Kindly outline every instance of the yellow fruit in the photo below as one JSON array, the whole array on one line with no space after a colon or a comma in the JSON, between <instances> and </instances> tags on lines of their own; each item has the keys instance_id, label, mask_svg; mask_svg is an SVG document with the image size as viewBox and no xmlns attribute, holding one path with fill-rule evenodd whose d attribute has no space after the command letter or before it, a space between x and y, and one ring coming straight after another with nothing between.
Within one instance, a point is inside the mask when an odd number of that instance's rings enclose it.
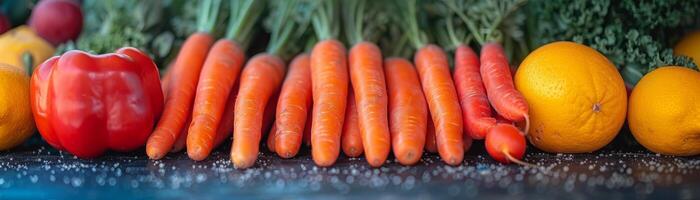
<instances>
[{"instance_id":1,"label":"yellow fruit","mask_svg":"<svg viewBox=\"0 0 700 200\"><path fill-rule=\"evenodd\" d=\"M30 106L29 93L29 85L30 79L21 68L0 64L0 150L7 150L20 144L35 132L35 127Z\"/></svg>"},{"instance_id":2,"label":"yellow fruit","mask_svg":"<svg viewBox=\"0 0 700 200\"><path fill-rule=\"evenodd\" d=\"M23 56L26 52L32 55L32 67L35 67L40 64L53 55L55 50L53 46L39 36L31 29L27 26L20 26L1 35L0 36L0 63L4 63L16 67L24 67Z\"/></svg>"},{"instance_id":3,"label":"yellow fruit","mask_svg":"<svg viewBox=\"0 0 700 200\"><path fill-rule=\"evenodd\" d=\"M523 95L529 104L531 125L528 136L529 141L536 147L546 152L561 153L578 153L591 152L599 149L608 144L617 134L624 123L627 105L627 96L623 79L612 63L604 56L592 48L572 42L553 42L537 49L526 57L520 66L514 78L516 87Z\"/></svg>"},{"instance_id":4,"label":"yellow fruit","mask_svg":"<svg viewBox=\"0 0 700 200\"><path fill-rule=\"evenodd\" d=\"M687 156L700 155L700 72L695 71L687 68L675 67L661 67L645 75L638 83L631 94L629 104L628 122L633 135L639 143L653 152L670 155Z\"/></svg>"},{"instance_id":5,"label":"yellow fruit","mask_svg":"<svg viewBox=\"0 0 700 200\"><path fill-rule=\"evenodd\" d=\"M697 32L690 33L685 36L678 42L674 48L674 55L682 55L687 56L693 59L693 60L696 65L700 65L700 31L695 31Z\"/></svg>"}]
</instances>

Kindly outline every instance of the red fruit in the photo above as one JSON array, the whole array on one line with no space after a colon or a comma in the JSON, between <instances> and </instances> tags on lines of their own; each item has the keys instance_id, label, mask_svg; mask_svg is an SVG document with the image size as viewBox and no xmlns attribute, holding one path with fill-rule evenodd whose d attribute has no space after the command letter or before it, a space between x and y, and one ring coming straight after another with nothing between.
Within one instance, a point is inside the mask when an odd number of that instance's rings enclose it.
<instances>
[{"instance_id":1,"label":"red fruit","mask_svg":"<svg viewBox=\"0 0 700 200\"><path fill-rule=\"evenodd\" d=\"M12 28L10 22L6 16L2 14L0 14L0 34L4 33Z\"/></svg>"},{"instance_id":2,"label":"red fruit","mask_svg":"<svg viewBox=\"0 0 700 200\"><path fill-rule=\"evenodd\" d=\"M488 132L485 138L485 146L487 151L492 158L497 161L505 164L513 162L520 163L520 160L524 157L526 146L526 141L524 136L514 125L499 123ZM509 159L506 154L510 155Z\"/></svg>"},{"instance_id":3,"label":"red fruit","mask_svg":"<svg viewBox=\"0 0 700 200\"><path fill-rule=\"evenodd\" d=\"M80 6L75 1L69 0L41 0L34 9L31 15L29 22L30 27L39 35L46 40L54 45L57 45L71 40L75 40L80 34L83 26L83 15Z\"/></svg>"}]
</instances>

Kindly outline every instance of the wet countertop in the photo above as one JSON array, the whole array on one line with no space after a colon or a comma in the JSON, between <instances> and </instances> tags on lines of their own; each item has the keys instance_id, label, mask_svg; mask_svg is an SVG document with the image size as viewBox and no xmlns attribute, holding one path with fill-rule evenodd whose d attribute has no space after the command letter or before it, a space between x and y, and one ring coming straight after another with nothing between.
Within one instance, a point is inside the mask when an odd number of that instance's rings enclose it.
<instances>
[{"instance_id":1,"label":"wet countertop","mask_svg":"<svg viewBox=\"0 0 700 200\"><path fill-rule=\"evenodd\" d=\"M200 162L189 161L185 153L176 153L158 161L149 160L143 153L110 153L97 159L82 160L64 152L57 151L39 141L31 142L11 151L0 153L0 199L34 198L51 199L79 198L178 199L260 198L319 199L349 198L356 199L435 199L471 197L487 199L498 198L521 199L527 198L542 199L700 199L700 157L675 157L658 155L639 148L606 148L593 154L552 154L541 152L529 146L525 160L539 167L530 167L499 164L491 160L483 150L483 144L477 142L468 153L461 166L448 166L443 164L435 154L428 154L415 166L401 166L392 158L382 168L370 168L362 158L351 158L341 157L333 167L325 168L315 167L308 151L301 151L299 158L283 160L269 152L263 150L255 167L247 170L234 170L228 158L229 144L223 145L207 160Z\"/></svg>"}]
</instances>

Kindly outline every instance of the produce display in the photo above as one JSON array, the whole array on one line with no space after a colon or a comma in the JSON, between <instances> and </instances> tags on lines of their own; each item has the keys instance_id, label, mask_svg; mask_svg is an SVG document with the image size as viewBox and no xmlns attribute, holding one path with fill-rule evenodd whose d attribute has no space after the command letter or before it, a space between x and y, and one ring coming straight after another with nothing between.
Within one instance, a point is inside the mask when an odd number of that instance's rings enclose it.
<instances>
[{"instance_id":1,"label":"produce display","mask_svg":"<svg viewBox=\"0 0 700 200\"><path fill-rule=\"evenodd\" d=\"M527 156L533 152L561 155L589 155L614 144L613 139L645 147L649 153L691 159L700 154L700 71L700 0L631 1L597 0L586 1L538 0L209 0L194 1L172 0L137 1L63 0L0 1L0 152L12 153L36 132L49 146L88 162L106 155L126 153L147 156L147 162L161 163L181 154L189 161L205 162L221 157L221 148L230 149L224 154L233 170L256 169L272 158L290 162L307 159L320 169L347 165L346 158L377 171L395 163L406 169L417 166L432 156L449 169L462 167L476 160L465 155L477 148L484 158L508 166L547 171L539 160Z\"/></svg>"}]
</instances>

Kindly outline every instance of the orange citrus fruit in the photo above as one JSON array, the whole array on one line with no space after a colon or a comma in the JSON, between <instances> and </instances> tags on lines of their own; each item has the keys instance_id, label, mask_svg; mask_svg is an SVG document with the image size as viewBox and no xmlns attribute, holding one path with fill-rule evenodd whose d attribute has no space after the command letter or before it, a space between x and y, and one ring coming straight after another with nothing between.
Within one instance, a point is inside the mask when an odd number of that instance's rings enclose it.
<instances>
[{"instance_id":1,"label":"orange citrus fruit","mask_svg":"<svg viewBox=\"0 0 700 200\"><path fill-rule=\"evenodd\" d=\"M20 144L35 132L35 127L32 115L29 98L29 87L30 79L22 69L4 64L0 64L0 150L7 150Z\"/></svg>"},{"instance_id":2,"label":"orange citrus fruit","mask_svg":"<svg viewBox=\"0 0 700 200\"><path fill-rule=\"evenodd\" d=\"M688 34L679 41L674 48L674 55L682 55L690 57L696 65L700 65L700 31L696 31Z\"/></svg>"},{"instance_id":3,"label":"orange citrus fruit","mask_svg":"<svg viewBox=\"0 0 700 200\"><path fill-rule=\"evenodd\" d=\"M629 126L635 139L646 148L654 152L668 155L689 156L700 154L700 100L700 72L687 68L675 67L661 67L645 75L635 87L630 97L628 119Z\"/></svg>"},{"instance_id":4,"label":"orange citrus fruit","mask_svg":"<svg viewBox=\"0 0 700 200\"><path fill-rule=\"evenodd\" d=\"M578 153L591 152L599 149L608 144L617 134L624 123L627 106L627 98L625 86L622 77L612 63L602 54L587 46L571 42L554 42L543 46L530 53L521 64L515 75L515 85L529 103L531 125L528 137L529 141L536 147L546 152L561 153Z\"/></svg>"}]
</instances>

